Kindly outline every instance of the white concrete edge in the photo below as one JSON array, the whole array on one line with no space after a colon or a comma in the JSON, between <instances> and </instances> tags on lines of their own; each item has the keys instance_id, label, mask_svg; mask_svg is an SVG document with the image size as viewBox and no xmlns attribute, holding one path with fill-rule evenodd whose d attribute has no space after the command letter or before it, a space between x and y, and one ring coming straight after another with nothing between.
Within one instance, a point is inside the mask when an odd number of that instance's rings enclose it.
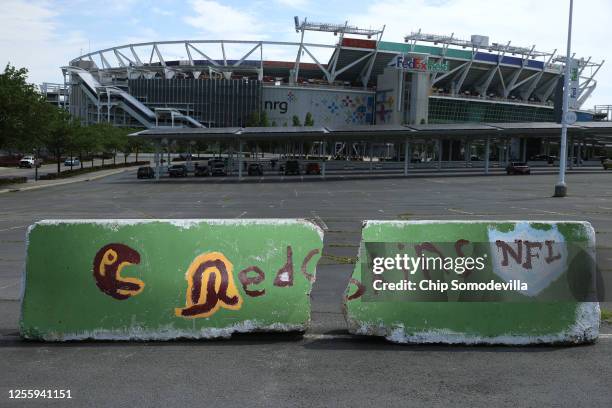
<instances>
[{"instance_id":1,"label":"white concrete edge","mask_svg":"<svg viewBox=\"0 0 612 408\"><path fill-rule=\"evenodd\" d=\"M397 225L424 224L443 224L447 223L470 224L484 224L491 223L495 224L506 223L527 223L534 224L532 223L551 224L581 224L592 229L591 223L587 221L567 220L493 220L363 220L363 227L377 225Z\"/></svg>"},{"instance_id":2,"label":"white concrete edge","mask_svg":"<svg viewBox=\"0 0 612 408\"><path fill-rule=\"evenodd\" d=\"M141 224L158 223L165 223L170 224L182 229L189 229L203 223L211 225L303 225L315 231L323 241L324 233L323 229L311 220L303 218L262 218L226 219L222 218L216 219L174 219L153 218L149 219L49 219L41 220L36 222L28 228L28 235L37 225L88 224L96 224L107 228L114 229L121 227Z\"/></svg>"},{"instance_id":3,"label":"white concrete edge","mask_svg":"<svg viewBox=\"0 0 612 408\"><path fill-rule=\"evenodd\" d=\"M65 341L86 340L90 339L97 340L124 341L130 340L147 341L165 341L177 339L205 339L230 338L232 334L237 333L268 332L279 332L306 331L309 326L309 320L299 323L279 323L263 324L256 320L247 320L225 327L208 327L197 329L177 329L170 325L163 326L153 329L148 329L138 326L134 326L124 329L116 329L112 330L102 329L71 333L63 333L53 332L47 333L40 338L45 341ZM39 339L37 336L32 339Z\"/></svg>"},{"instance_id":4,"label":"white concrete edge","mask_svg":"<svg viewBox=\"0 0 612 408\"><path fill-rule=\"evenodd\" d=\"M495 345L521 345L544 344L577 344L594 342L600 337L600 307L598 302L582 302L577 304L576 311L576 318L573 324L561 332L542 335L530 335L523 333L511 333L494 336L480 336L475 334L458 332L442 328L412 332L406 330L403 324L398 324L386 326L379 323L358 320L347 318L348 331L352 334L383 337L390 342L402 344L453 344L476 345L482 344Z\"/></svg>"}]
</instances>

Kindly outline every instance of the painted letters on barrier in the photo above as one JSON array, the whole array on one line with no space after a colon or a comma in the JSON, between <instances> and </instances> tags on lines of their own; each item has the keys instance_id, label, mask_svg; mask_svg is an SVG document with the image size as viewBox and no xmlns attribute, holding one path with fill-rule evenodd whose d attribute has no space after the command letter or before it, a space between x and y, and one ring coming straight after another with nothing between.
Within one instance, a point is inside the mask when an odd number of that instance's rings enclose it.
<instances>
[{"instance_id":1,"label":"painted letters on barrier","mask_svg":"<svg viewBox=\"0 0 612 408\"><path fill-rule=\"evenodd\" d=\"M578 245L589 259L594 259L595 235L590 224L581 222L415 221L367 221L363 227L360 255L345 294L345 315L350 333L383 336L394 342L520 344L594 341L599 334L599 307L597 302L579 301L571 290L576 290L576 275L588 272L586 264L570 257L571 245ZM376 273L367 263L371 248L385 248L391 246L396 254L409 254L417 269L392 267L392 274ZM483 257L482 269L461 266L461 271L449 269L440 261L441 268L432 269L425 261L430 258L449 261L476 255ZM487 288L479 292L470 292L467 288Z\"/></svg>"},{"instance_id":2,"label":"painted letters on barrier","mask_svg":"<svg viewBox=\"0 0 612 408\"><path fill-rule=\"evenodd\" d=\"M140 293L144 287L144 281L134 278L124 278L120 276L121 271L125 266L139 264L140 262L140 256L138 252L131 248L123 244L113 243L105 246L96 253L93 263L94 278L99 289L106 294L118 300L125 300Z\"/></svg>"},{"instance_id":3,"label":"painted letters on barrier","mask_svg":"<svg viewBox=\"0 0 612 408\"><path fill-rule=\"evenodd\" d=\"M311 317L309 296L322 246L322 231L312 223L301 220L173 220L74 221L42 221L31 227L29 233L24 297L22 303L21 332L23 337L48 340L93 339L154 339L228 337L231 333L261 330L280 331L305 330Z\"/></svg>"},{"instance_id":4,"label":"painted letters on barrier","mask_svg":"<svg viewBox=\"0 0 612 408\"><path fill-rule=\"evenodd\" d=\"M186 274L188 285L186 297L187 299L185 308L176 308L176 315L180 317L207 317L213 314L221 307L231 310L240 310L243 300L234 283L233 276L233 266L223 254L216 252L199 255L191 264Z\"/></svg>"}]
</instances>

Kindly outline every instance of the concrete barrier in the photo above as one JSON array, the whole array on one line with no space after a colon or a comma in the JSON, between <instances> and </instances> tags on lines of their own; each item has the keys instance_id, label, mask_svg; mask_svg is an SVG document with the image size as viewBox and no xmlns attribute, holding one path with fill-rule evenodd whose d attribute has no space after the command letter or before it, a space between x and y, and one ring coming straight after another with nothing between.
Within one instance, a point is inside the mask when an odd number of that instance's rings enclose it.
<instances>
[{"instance_id":1,"label":"concrete barrier","mask_svg":"<svg viewBox=\"0 0 612 408\"><path fill-rule=\"evenodd\" d=\"M30 227L29 232L20 331L23 338L56 341L88 339L129 340L163 340L179 338L204 338L227 337L236 332L267 331L304 331L310 322L310 290L315 279L316 265L321 255L323 233L316 225L304 220L67 220L63 221L41 221Z\"/></svg>"},{"instance_id":2,"label":"concrete barrier","mask_svg":"<svg viewBox=\"0 0 612 408\"><path fill-rule=\"evenodd\" d=\"M363 227L359 258L344 297L344 309L349 331L354 334L381 336L398 343L516 344L593 342L599 336L599 303L580 301L568 294L568 274L585 264L569 263L568 244L581 246L589 258L594 260L595 234L590 224L585 222L570 222L426 221L365 221ZM470 254L471 243L479 243L485 259L483 270L469 277L459 277L464 281L480 279L507 283L517 279L528 286L517 286L515 291L505 292L486 297L471 298L468 292L437 292L426 295L413 293L407 289L402 292L405 298L400 300L382 291L380 279L375 290L373 282L379 277L370 266L376 261L364 259L373 255L367 250L373 245L395 245L407 252L408 245L415 256L442 252L434 246L447 244L443 251L456 251L455 256ZM413 275L408 274L407 281L425 280L428 271L419 270ZM452 277L445 273L427 277L442 283L448 283Z\"/></svg>"}]
</instances>

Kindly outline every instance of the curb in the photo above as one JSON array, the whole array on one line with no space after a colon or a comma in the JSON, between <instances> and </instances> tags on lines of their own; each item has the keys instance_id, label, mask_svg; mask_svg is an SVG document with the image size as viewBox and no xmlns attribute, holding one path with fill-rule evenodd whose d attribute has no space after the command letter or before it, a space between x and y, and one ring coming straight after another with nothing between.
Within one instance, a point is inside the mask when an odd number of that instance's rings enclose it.
<instances>
[{"instance_id":1,"label":"curb","mask_svg":"<svg viewBox=\"0 0 612 408\"><path fill-rule=\"evenodd\" d=\"M71 179L59 181L56 183L51 184L35 185L26 187L18 188L14 188L4 189L0 190L0 194L7 193L19 192L23 191L34 190L43 188L59 186L81 182L93 181L99 179L113 175L122 173L130 170L136 165L131 167L119 169L110 173L96 175L83 179L84 178L76 179Z\"/></svg>"}]
</instances>

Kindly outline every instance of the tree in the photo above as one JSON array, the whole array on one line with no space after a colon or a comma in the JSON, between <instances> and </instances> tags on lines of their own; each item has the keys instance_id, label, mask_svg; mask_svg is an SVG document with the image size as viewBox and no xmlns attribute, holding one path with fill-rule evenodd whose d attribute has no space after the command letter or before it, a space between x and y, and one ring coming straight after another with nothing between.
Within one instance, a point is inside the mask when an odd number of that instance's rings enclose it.
<instances>
[{"instance_id":1,"label":"tree","mask_svg":"<svg viewBox=\"0 0 612 408\"><path fill-rule=\"evenodd\" d=\"M259 126L260 120L259 113L255 111L252 111L247 118L245 126L248 127L254 127Z\"/></svg>"},{"instance_id":2,"label":"tree","mask_svg":"<svg viewBox=\"0 0 612 408\"><path fill-rule=\"evenodd\" d=\"M52 154L57 164L57 173L61 173L61 159L65 152L74 147L74 142L73 138L77 130L76 126L67 111L60 109L52 109L50 113L48 125L48 132L42 135L42 143L49 153Z\"/></svg>"},{"instance_id":3,"label":"tree","mask_svg":"<svg viewBox=\"0 0 612 408\"><path fill-rule=\"evenodd\" d=\"M37 133L46 123L44 113L48 113L47 104L33 85L27 83L27 70L23 68L18 69L8 63L0 77L0 149L19 148L36 144L35 140Z\"/></svg>"},{"instance_id":4,"label":"tree","mask_svg":"<svg viewBox=\"0 0 612 408\"><path fill-rule=\"evenodd\" d=\"M101 152L102 160L102 165L104 165L105 158L108 153L112 154L114 164L116 161L116 154L119 149L121 149L127 134L124 129L117 128L108 123L101 123L94 125L93 124Z\"/></svg>"},{"instance_id":5,"label":"tree","mask_svg":"<svg viewBox=\"0 0 612 408\"><path fill-rule=\"evenodd\" d=\"M51 129L50 124L53 120L54 115L57 111L57 108L47 103L36 103L30 107L30 112L33 119L29 122L29 126L24 127L24 132L17 138L12 140L12 146L18 149L22 152L32 152L36 160L40 160L41 150L45 148L48 136ZM38 180L38 166L35 166L35 180Z\"/></svg>"},{"instance_id":6,"label":"tree","mask_svg":"<svg viewBox=\"0 0 612 408\"><path fill-rule=\"evenodd\" d=\"M206 153L209 149L209 145L206 142L199 140L198 139L195 146L198 153L198 158L201 151Z\"/></svg>"},{"instance_id":7,"label":"tree","mask_svg":"<svg viewBox=\"0 0 612 408\"><path fill-rule=\"evenodd\" d=\"M89 126L80 126L77 130L73 142L78 152L80 162L83 169L84 158L87 157L91 158L91 167L94 167L94 157L95 153L100 147L96 125Z\"/></svg>"},{"instance_id":8,"label":"tree","mask_svg":"<svg viewBox=\"0 0 612 408\"><path fill-rule=\"evenodd\" d=\"M301 126L300 120L298 116L296 115L295 114L292 118L292 126Z\"/></svg>"},{"instance_id":9,"label":"tree","mask_svg":"<svg viewBox=\"0 0 612 408\"><path fill-rule=\"evenodd\" d=\"M307 112L304 122L304 126L314 126L314 120L312 114L309 112Z\"/></svg>"},{"instance_id":10,"label":"tree","mask_svg":"<svg viewBox=\"0 0 612 408\"><path fill-rule=\"evenodd\" d=\"M259 125L263 127L269 127L270 125L270 124L267 113L265 110L261 113L260 117L260 121Z\"/></svg>"},{"instance_id":11,"label":"tree","mask_svg":"<svg viewBox=\"0 0 612 408\"><path fill-rule=\"evenodd\" d=\"M127 158L130 153L135 153L135 161L138 162L138 156L141 151L147 147L147 143L144 139L137 137L127 137L127 142L125 143L124 150L125 162L127 162ZM127 133L133 133L137 131L136 129L132 129Z\"/></svg>"},{"instance_id":12,"label":"tree","mask_svg":"<svg viewBox=\"0 0 612 408\"><path fill-rule=\"evenodd\" d=\"M114 150L116 155L117 151L122 151L124 158L124 163L127 163L127 159L130 154L133 153L133 146L129 141L136 138L128 137L129 134L134 132L134 129L128 128L115 128L115 143Z\"/></svg>"}]
</instances>

